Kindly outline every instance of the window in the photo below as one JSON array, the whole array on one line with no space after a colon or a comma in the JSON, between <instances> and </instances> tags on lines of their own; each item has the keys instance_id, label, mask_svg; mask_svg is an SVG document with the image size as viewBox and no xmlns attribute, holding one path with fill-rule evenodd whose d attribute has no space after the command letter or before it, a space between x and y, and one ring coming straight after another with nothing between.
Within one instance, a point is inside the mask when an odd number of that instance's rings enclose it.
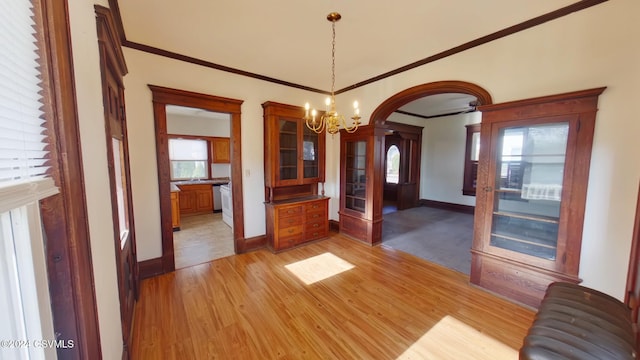
<instances>
[{"instance_id":1,"label":"window","mask_svg":"<svg viewBox=\"0 0 640 360\"><path fill-rule=\"evenodd\" d=\"M114 157L114 166L116 182L116 195L118 207L118 217L120 233L120 246L122 250L125 246L129 231L129 218L127 209L128 207L126 190L127 190L125 174L124 150L122 142L118 139L112 137L112 146Z\"/></svg>"},{"instance_id":2,"label":"window","mask_svg":"<svg viewBox=\"0 0 640 360\"><path fill-rule=\"evenodd\" d=\"M400 153L399 148L395 145L393 145L388 148L386 159L386 175L385 179L386 183L394 184L398 184L399 180Z\"/></svg>"},{"instance_id":3,"label":"window","mask_svg":"<svg viewBox=\"0 0 640 360\"><path fill-rule=\"evenodd\" d=\"M478 167L480 144L480 132L481 124L472 124L470 125L466 125L467 133L466 142L463 183L463 195L475 196L476 192L476 187Z\"/></svg>"},{"instance_id":4,"label":"window","mask_svg":"<svg viewBox=\"0 0 640 360\"><path fill-rule=\"evenodd\" d=\"M3 49L0 53L0 142L0 244L0 307L8 318L0 329L0 339L21 341L43 339L54 340L53 328L44 245L39 208L39 201L59 192L48 172L48 154L47 119L44 110L49 109L43 95L48 93L43 86L47 79L47 63L39 56L45 52L38 1L8 0L4 2L0 14L0 31L3 35ZM0 348L0 358L47 358L55 356L55 349L21 346Z\"/></svg>"},{"instance_id":5,"label":"window","mask_svg":"<svg viewBox=\"0 0 640 360\"><path fill-rule=\"evenodd\" d=\"M169 157L171 165L170 169L171 173L171 180L180 180L203 179L208 178L208 144L207 140L174 138L169 140Z\"/></svg>"}]
</instances>

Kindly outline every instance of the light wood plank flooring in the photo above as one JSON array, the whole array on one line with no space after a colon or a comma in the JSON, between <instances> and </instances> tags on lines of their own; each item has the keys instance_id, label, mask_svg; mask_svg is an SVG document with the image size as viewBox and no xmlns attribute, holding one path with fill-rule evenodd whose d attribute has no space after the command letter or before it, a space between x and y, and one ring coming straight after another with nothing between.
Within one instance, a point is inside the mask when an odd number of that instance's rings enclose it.
<instances>
[{"instance_id":1,"label":"light wood plank flooring","mask_svg":"<svg viewBox=\"0 0 640 360\"><path fill-rule=\"evenodd\" d=\"M371 247L334 234L329 239L275 255L265 250L227 257L143 281L134 321L134 342L131 353L134 359L492 359L517 359L517 352L535 313L469 285L467 276L386 246Z\"/></svg>"},{"instance_id":2,"label":"light wood plank flooring","mask_svg":"<svg viewBox=\"0 0 640 360\"><path fill-rule=\"evenodd\" d=\"M211 213L183 216L181 220L181 230L173 232L174 240L174 247L175 267L178 269L207 262L234 254L234 248L233 233L230 227L222 221L222 213Z\"/></svg>"}]
</instances>

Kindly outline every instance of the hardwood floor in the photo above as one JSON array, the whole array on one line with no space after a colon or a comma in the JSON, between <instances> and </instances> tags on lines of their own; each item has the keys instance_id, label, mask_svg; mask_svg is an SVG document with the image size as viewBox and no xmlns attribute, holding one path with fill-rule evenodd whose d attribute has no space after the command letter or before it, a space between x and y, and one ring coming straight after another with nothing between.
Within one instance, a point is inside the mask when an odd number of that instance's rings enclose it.
<instances>
[{"instance_id":1,"label":"hardwood floor","mask_svg":"<svg viewBox=\"0 0 640 360\"><path fill-rule=\"evenodd\" d=\"M329 239L277 254L264 250L228 257L153 278L143 280L134 323L134 342L131 351L133 359L466 359L517 359L517 352L534 316L533 311L492 295L469 284L466 276L385 246L370 247L334 234Z\"/></svg>"},{"instance_id":2,"label":"hardwood floor","mask_svg":"<svg viewBox=\"0 0 640 360\"><path fill-rule=\"evenodd\" d=\"M174 231L174 247L175 267L178 269L207 262L234 254L234 248L233 233L230 227L222 221L222 213L217 213L212 213L183 216L181 220L181 231Z\"/></svg>"}]
</instances>

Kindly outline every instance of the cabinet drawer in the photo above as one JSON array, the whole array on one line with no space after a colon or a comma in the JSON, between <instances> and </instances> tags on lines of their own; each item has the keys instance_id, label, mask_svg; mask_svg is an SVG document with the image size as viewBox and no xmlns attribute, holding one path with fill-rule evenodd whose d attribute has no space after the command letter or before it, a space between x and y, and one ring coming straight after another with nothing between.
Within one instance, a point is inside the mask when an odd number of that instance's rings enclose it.
<instances>
[{"instance_id":1,"label":"cabinet drawer","mask_svg":"<svg viewBox=\"0 0 640 360\"><path fill-rule=\"evenodd\" d=\"M318 239L329 236L328 235L328 230L326 227L314 228L308 229L305 233L305 241L309 241Z\"/></svg>"},{"instance_id":2,"label":"cabinet drawer","mask_svg":"<svg viewBox=\"0 0 640 360\"><path fill-rule=\"evenodd\" d=\"M278 228L282 229L285 228L291 227L297 225L302 225L303 223L303 217L301 216L291 216L289 217L283 217L279 219L278 224Z\"/></svg>"},{"instance_id":3,"label":"cabinet drawer","mask_svg":"<svg viewBox=\"0 0 640 360\"><path fill-rule=\"evenodd\" d=\"M298 215L302 214L302 210L303 210L302 206L288 206L290 207L285 207L278 209L278 216L281 217L285 217Z\"/></svg>"},{"instance_id":4,"label":"cabinet drawer","mask_svg":"<svg viewBox=\"0 0 640 360\"><path fill-rule=\"evenodd\" d=\"M317 210L313 211L310 211L306 212L306 221L309 222L321 220L326 220L327 216L327 214L325 210Z\"/></svg>"},{"instance_id":5,"label":"cabinet drawer","mask_svg":"<svg viewBox=\"0 0 640 360\"><path fill-rule=\"evenodd\" d=\"M328 228L328 223L324 218L320 220L308 222L307 223L305 227L305 231L316 230L321 229Z\"/></svg>"},{"instance_id":6,"label":"cabinet drawer","mask_svg":"<svg viewBox=\"0 0 640 360\"><path fill-rule=\"evenodd\" d=\"M303 225L298 225L294 226L283 228L278 229L278 238L282 238L290 236L299 235L303 233Z\"/></svg>"},{"instance_id":7,"label":"cabinet drawer","mask_svg":"<svg viewBox=\"0 0 640 360\"><path fill-rule=\"evenodd\" d=\"M324 201L316 201L306 204L305 205L305 211L307 212L318 211L322 211L326 210L326 205L325 207L326 202Z\"/></svg>"}]
</instances>

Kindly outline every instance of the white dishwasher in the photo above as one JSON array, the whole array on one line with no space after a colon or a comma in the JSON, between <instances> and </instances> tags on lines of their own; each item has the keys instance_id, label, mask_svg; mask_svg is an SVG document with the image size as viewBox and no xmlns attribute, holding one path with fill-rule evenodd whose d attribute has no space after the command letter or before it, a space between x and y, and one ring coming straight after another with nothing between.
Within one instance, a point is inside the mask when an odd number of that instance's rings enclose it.
<instances>
[{"instance_id":1,"label":"white dishwasher","mask_svg":"<svg viewBox=\"0 0 640 360\"><path fill-rule=\"evenodd\" d=\"M220 186L220 191L222 206L222 217L224 222L233 229L233 206L231 192L231 183Z\"/></svg>"},{"instance_id":2,"label":"white dishwasher","mask_svg":"<svg viewBox=\"0 0 640 360\"><path fill-rule=\"evenodd\" d=\"M220 212L222 209L222 202L221 198L220 187L222 185L218 185L214 184L213 187L213 211L216 212Z\"/></svg>"}]
</instances>

